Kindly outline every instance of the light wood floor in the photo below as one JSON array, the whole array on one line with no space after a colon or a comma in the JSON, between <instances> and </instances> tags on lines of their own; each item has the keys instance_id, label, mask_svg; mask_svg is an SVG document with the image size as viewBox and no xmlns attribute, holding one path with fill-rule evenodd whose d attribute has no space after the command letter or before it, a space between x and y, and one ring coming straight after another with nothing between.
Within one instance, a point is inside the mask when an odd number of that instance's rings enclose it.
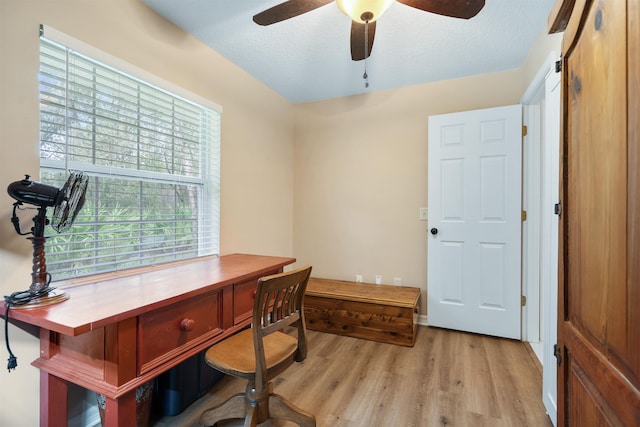
<instances>
[{"instance_id":1,"label":"light wood floor","mask_svg":"<svg viewBox=\"0 0 640 427\"><path fill-rule=\"evenodd\" d=\"M526 343L420 326L415 346L410 348L317 332L309 331L309 356L303 363L295 364L273 382L275 391L316 415L318 427L397 427L468 426L515 427L524 426L545 427L552 426L541 401L541 367ZM175 417L167 417L152 423L156 426L186 427L197 426L200 413L233 394L244 390L245 382L226 376L206 395ZM278 423L277 426L294 426L289 423Z\"/></svg>"}]
</instances>

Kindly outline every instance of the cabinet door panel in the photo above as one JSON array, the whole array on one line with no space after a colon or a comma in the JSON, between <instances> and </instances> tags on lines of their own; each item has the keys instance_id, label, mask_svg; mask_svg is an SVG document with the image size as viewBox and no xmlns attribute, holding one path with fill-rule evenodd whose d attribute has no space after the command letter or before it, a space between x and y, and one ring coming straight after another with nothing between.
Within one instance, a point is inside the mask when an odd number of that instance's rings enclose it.
<instances>
[{"instance_id":1,"label":"cabinet door panel","mask_svg":"<svg viewBox=\"0 0 640 427\"><path fill-rule=\"evenodd\" d=\"M558 376L559 408L558 425L640 425L640 331L638 327L640 300L638 278L640 227L638 161L638 137L637 82L637 43L627 43L628 37L636 30L639 11L638 1L608 0L576 2L563 41L563 114L561 192L563 211L560 227L559 312L558 337L563 363Z\"/></svg>"}]
</instances>

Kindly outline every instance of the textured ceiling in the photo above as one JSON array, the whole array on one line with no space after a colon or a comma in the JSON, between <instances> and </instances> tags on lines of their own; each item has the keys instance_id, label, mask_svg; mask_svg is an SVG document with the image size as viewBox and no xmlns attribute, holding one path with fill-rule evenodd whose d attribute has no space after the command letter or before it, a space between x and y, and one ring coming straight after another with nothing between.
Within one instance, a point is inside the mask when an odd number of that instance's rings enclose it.
<instances>
[{"instance_id":1,"label":"textured ceiling","mask_svg":"<svg viewBox=\"0 0 640 427\"><path fill-rule=\"evenodd\" d=\"M371 56L366 62L369 85L367 89L363 79L364 61L352 61L350 55L350 19L342 13L334 2L297 17L265 27L254 24L252 16L285 0L143 0L147 5L197 38L293 103L312 101L518 68L522 65L536 38L545 30L547 18L555 0L488 0L478 15L469 20L450 18L421 11L395 2L377 23L374 47Z\"/></svg>"}]
</instances>

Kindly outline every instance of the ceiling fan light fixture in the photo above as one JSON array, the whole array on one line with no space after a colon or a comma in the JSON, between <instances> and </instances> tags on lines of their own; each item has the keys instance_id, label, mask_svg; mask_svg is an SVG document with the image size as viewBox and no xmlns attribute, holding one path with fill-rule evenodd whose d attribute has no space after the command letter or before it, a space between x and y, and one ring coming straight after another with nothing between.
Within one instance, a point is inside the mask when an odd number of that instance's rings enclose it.
<instances>
[{"instance_id":1,"label":"ceiling fan light fixture","mask_svg":"<svg viewBox=\"0 0 640 427\"><path fill-rule=\"evenodd\" d=\"M348 16L354 21L359 23L372 22L377 21L395 0L336 0L337 5L344 14Z\"/></svg>"}]
</instances>

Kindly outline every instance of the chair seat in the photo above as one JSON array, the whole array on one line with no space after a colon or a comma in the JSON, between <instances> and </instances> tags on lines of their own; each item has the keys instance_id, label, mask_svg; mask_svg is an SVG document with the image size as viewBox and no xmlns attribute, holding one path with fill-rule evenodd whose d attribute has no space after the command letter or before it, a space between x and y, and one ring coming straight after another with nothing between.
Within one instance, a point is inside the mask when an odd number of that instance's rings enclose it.
<instances>
[{"instance_id":1,"label":"chair seat","mask_svg":"<svg viewBox=\"0 0 640 427\"><path fill-rule=\"evenodd\" d=\"M209 348L205 354L205 361L213 368L226 374L247 379L247 385L244 393L236 394L217 406L206 410L200 416L200 425L212 426L223 420L245 418L244 427L256 427L263 424L269 419L281 419L290 421L302 427L316 427L315 416L274 393L272 380L295 362L302 362L307 356L307 345L303 301L312 266L306 266L289 272L270 275L260 278L257 283L252 320L252 328L231 336ZM288 329L296 332L295 337L284 332Z\"/></svg>"},{"instance_id":2,"label":"chair seat","mask_svg":"<svg viewBox=\"0 0 640 427\"><path fill-rule=\"evenodd\" d=\"M256 363L252 329L246 329L213 346L206 352L205 359L208 364L215 369L230 375L246 378L254 377L256 370ZM264 337L264 347L267 369L277 365L294 355L297 349L298 340L294 337L278 331Z\"/></svg>"}]
</instances>

